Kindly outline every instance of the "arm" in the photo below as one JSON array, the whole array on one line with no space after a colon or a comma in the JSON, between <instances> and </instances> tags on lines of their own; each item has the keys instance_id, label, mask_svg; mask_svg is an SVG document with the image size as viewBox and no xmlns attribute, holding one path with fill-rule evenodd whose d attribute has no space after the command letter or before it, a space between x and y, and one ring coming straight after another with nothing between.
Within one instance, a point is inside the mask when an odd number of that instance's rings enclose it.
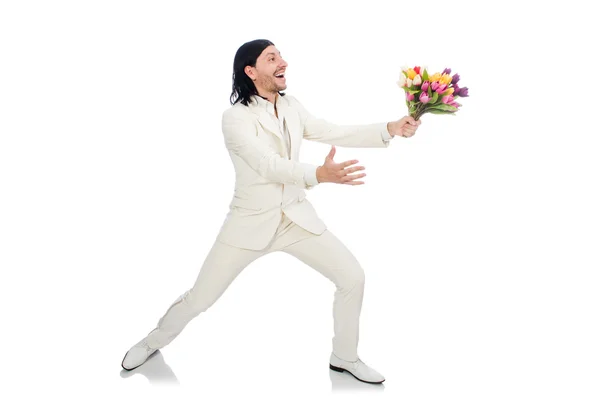
<instances>
[{"instance_id":1,"label":"arm","mask_svg":"<svg viewBox=\"0 0 600 397\"><path fill-rule=\"evenodd\" d=\"M359 125L337 125L315 117L305 109L303 105L295 98L290 95L286 95L294 107L298 111L301 122L304 126L303 137L305 139L343 147L389 147L389 141L394 137L389 132L387 122Z\"/></svg>"},{"instance_id":2,"label":"arm","mask_svg":"<svg viewBox=\"0 0 600 397\"><path fill-rule=\"evenodd\" d=\"M227 149L242 159L255 171L264 178L275 182L284 183L299 184L306 189L310 189L319 183L316 174L318 166L286 159L282 157L273 149L256 137L254 125L228 110L223 113L222 122L222 129Z\"/></svg>"}]
</instances>

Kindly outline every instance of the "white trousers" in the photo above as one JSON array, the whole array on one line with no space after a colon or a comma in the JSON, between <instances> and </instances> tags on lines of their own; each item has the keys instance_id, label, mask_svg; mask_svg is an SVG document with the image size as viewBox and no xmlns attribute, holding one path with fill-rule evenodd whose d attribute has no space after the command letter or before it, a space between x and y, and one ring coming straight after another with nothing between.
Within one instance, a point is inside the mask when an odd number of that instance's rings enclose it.
<instances>
[{"instance_id":1,"label":"white trousers","mask_svg":"<svg viewBox=\"0 0 600 397\"><path fill-rule=\"evenodd\" d=\"M298 226L283 214L282 220L272 241L265 249L258 251L245 249L225 244L216 240L205 260L194 285L174 302L158 322L157 326L147 337L148 345L153 348L162 348L172 341L192 319L212 306L244 268L257 259L272 252L281 251L291 255L310 266L333 282L336 287L333 302L334 335L332 339L333 353L340 358L349 361L358 360L357 350L359 335L359 320L362 304L365 278L363 269L348 248L327 229L322 235L313 234Z\"/></svg>"}]
</instances>

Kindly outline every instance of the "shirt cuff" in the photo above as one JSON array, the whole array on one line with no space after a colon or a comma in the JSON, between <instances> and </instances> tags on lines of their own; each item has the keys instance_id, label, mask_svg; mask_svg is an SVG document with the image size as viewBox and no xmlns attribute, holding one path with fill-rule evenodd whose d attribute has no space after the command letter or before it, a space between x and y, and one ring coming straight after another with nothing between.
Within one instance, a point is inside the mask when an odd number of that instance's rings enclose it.
<instances>
[{"instance_id":1,"label":"shirt cuff","mask_svg":"<svg viewBox=\"0 0 600 397\"><path fill-rule=\"evenodd\" d=\"M318 166L317 166L310 164L303 164L304 174L304 180L306 185L311 187L319 184L316 174L316 173Z\"/></svg>"},{"instance_id":2,"label":"shirt cuff","mask_svg":"<svg viewBox=\"0 0 600 397\"><path fill-rule=\"evenodd\" d=\"M382 138L385 142L386 141L393 139L393 136L390 135L387 129L387 122L385 126L381 131Z\"/></svg>"}]
</instances>

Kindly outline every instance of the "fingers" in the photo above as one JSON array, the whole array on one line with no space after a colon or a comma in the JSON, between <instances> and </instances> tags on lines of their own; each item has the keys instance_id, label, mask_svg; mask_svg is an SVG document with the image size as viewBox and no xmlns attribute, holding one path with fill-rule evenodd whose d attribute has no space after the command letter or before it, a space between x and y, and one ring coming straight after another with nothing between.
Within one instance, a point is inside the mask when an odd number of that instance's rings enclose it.
<instances>
[{"instance_id":1,"label":"fingers","mask_svg":"<svg viewBox=\"0 0 600 397\"><path fill-rule=\"evenodd\" d=\"M337 164L338 168L345 168L351 165L358 163L358 160L354 159L356 160L350 160L340 163Z\"/></svg>"},{"instance_id":2,"label":"fingers","mask_svg":"<svg viewBox=\"0 0 600 397\"><path fill-rule=\"evenodd\" d=\"M413 135L416 131L418 127L417 126L413 126L407 125L403 128L403 132L408 133L412 133Z\"/></svg>"},{"instance_id":3,"label":"fingers","mask_svg":"<svg viewBox=\"0 0 600 397\"><path fill-rule=\"evenodd\" d=\"M421 120L417 120L417 125L405 124L401 129L401 135L405 137L410 137L414 135L419 126L421 122Z\"/></svg>"},{"instance_id":4,"label":"fingers","mask_svg":"<svg viewBox=\"0 0 600 397\"><path fill-rule=\"evenodd\" d=\"M341 178L341 183L346 184L354 184L351 182L353 182L357 179L362 178L366 176L366 173L360 173L362 174L348 175L347 175Z\"/></svg>"},{"instance_id":5,"label":"fingers","mask_svg":"<svg viewBox=\"0 0 600 397\"><path fill-rule=\"evenodd\" d=\"M363 166L356 166L354 167L347 168L343 170L342 170L340 175L343 176L344 176L357 171L363 170L366 168Z\"/></svg>"},{"instance_id":6,"label":"fingers","mask_svg":"<svg viewBox=\"0 0 600 397\"><path fill-rule=\"evenodd\" d=\"M365 166L352 166L360 161L356 159L349 160L339 163L327 162L326 166L329 170L330 182L341 184L360 185L364 184L366 182L357 180L366 176L366 173L358 174L353 174L354 172L365 170ZM332 147L327 157L331 160L335 151L335 147Z\"/></svg>"},{"instance_id":7,"label":"fingers","mask_svg":"<svg viewBox=\"0 0 600 397\"><path fill-rule=\"evenodd\" d=\"M401 120L408 124L417 126L418 124L418 122L411 116L406 116L401 119Z\"/></svg>"},{"instance_id":8,"label":"fingers","mask_svg":"<svg viewBox=\"0 0 600 397\"><path fill-rule=\"evenodd\" d=\"M333 160L333 158L335 154L336 151L335 146L332 146L330 150L330 151L326 157Z\"/></svg>"}]
</instances>

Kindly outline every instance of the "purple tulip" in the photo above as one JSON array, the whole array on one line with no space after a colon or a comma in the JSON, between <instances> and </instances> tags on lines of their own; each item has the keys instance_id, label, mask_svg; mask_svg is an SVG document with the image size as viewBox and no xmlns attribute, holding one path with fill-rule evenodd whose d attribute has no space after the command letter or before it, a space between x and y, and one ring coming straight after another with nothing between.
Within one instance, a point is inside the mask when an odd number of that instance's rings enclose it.
<instances>
[{"instance_id":1,"label":"purple tulip","mask_svg":"<svg viewBox=\"0 0 600 397\"><path fill-rule=\"evenodd\" d=\"M457 73L453 75L452 79L451 84L456 85L456 84L459 80L460 78L459 73L458 75Z\"/></svg>"},{"instance_id":2,"label":"purple tulip","mask_svg":"<svg viewBox=\"0 0 600 397\"><path fill-rule=\"evenodd\" d=\"M426 91L428 90L429 86L429 81L424 81L426 82L423 82L421 86L421 90Z\"/></svg>"},{"instance_id":3,"label":"purple tulip","mask_svg":"<svg viewBox=\"0 0 600 397\"><path fill-rule=\"evenodd\" d=\"M431 89L435 91L439 86L439 82L435 81L437 82L433 82L431 85Z\"/></svg>"},{"instance_id":4,"label":"purple tulip","mask_svg":"<svg viewBox=\"0 0 600 397\"><path fill-rule=\"evenodd\" d=\"M419 98L420 102L424 103L428 103L430 100L426 92L422 92Z\"/></svg>"},{"instance_id":5,"label":"purple tulip","mask_svg":"<svg viewBox=\"0 0 600 397\"><path fill-rule=\"evenodd\" d=\"M451 69L449 68L445 68L442 73L443 74L449 74L451 73Z\"/></svg>"},{"instance_id":6,"label":"purple tulip","mask_svg":"<svg viewBox=\"0 0 600 397\"><path fill-rule=\"evenodd\" d=\"M467 87L463 87L459 89L457 93L455 90L454 94L461 97L468 97L468 89Z\"/></svg>"}]
</instances>

